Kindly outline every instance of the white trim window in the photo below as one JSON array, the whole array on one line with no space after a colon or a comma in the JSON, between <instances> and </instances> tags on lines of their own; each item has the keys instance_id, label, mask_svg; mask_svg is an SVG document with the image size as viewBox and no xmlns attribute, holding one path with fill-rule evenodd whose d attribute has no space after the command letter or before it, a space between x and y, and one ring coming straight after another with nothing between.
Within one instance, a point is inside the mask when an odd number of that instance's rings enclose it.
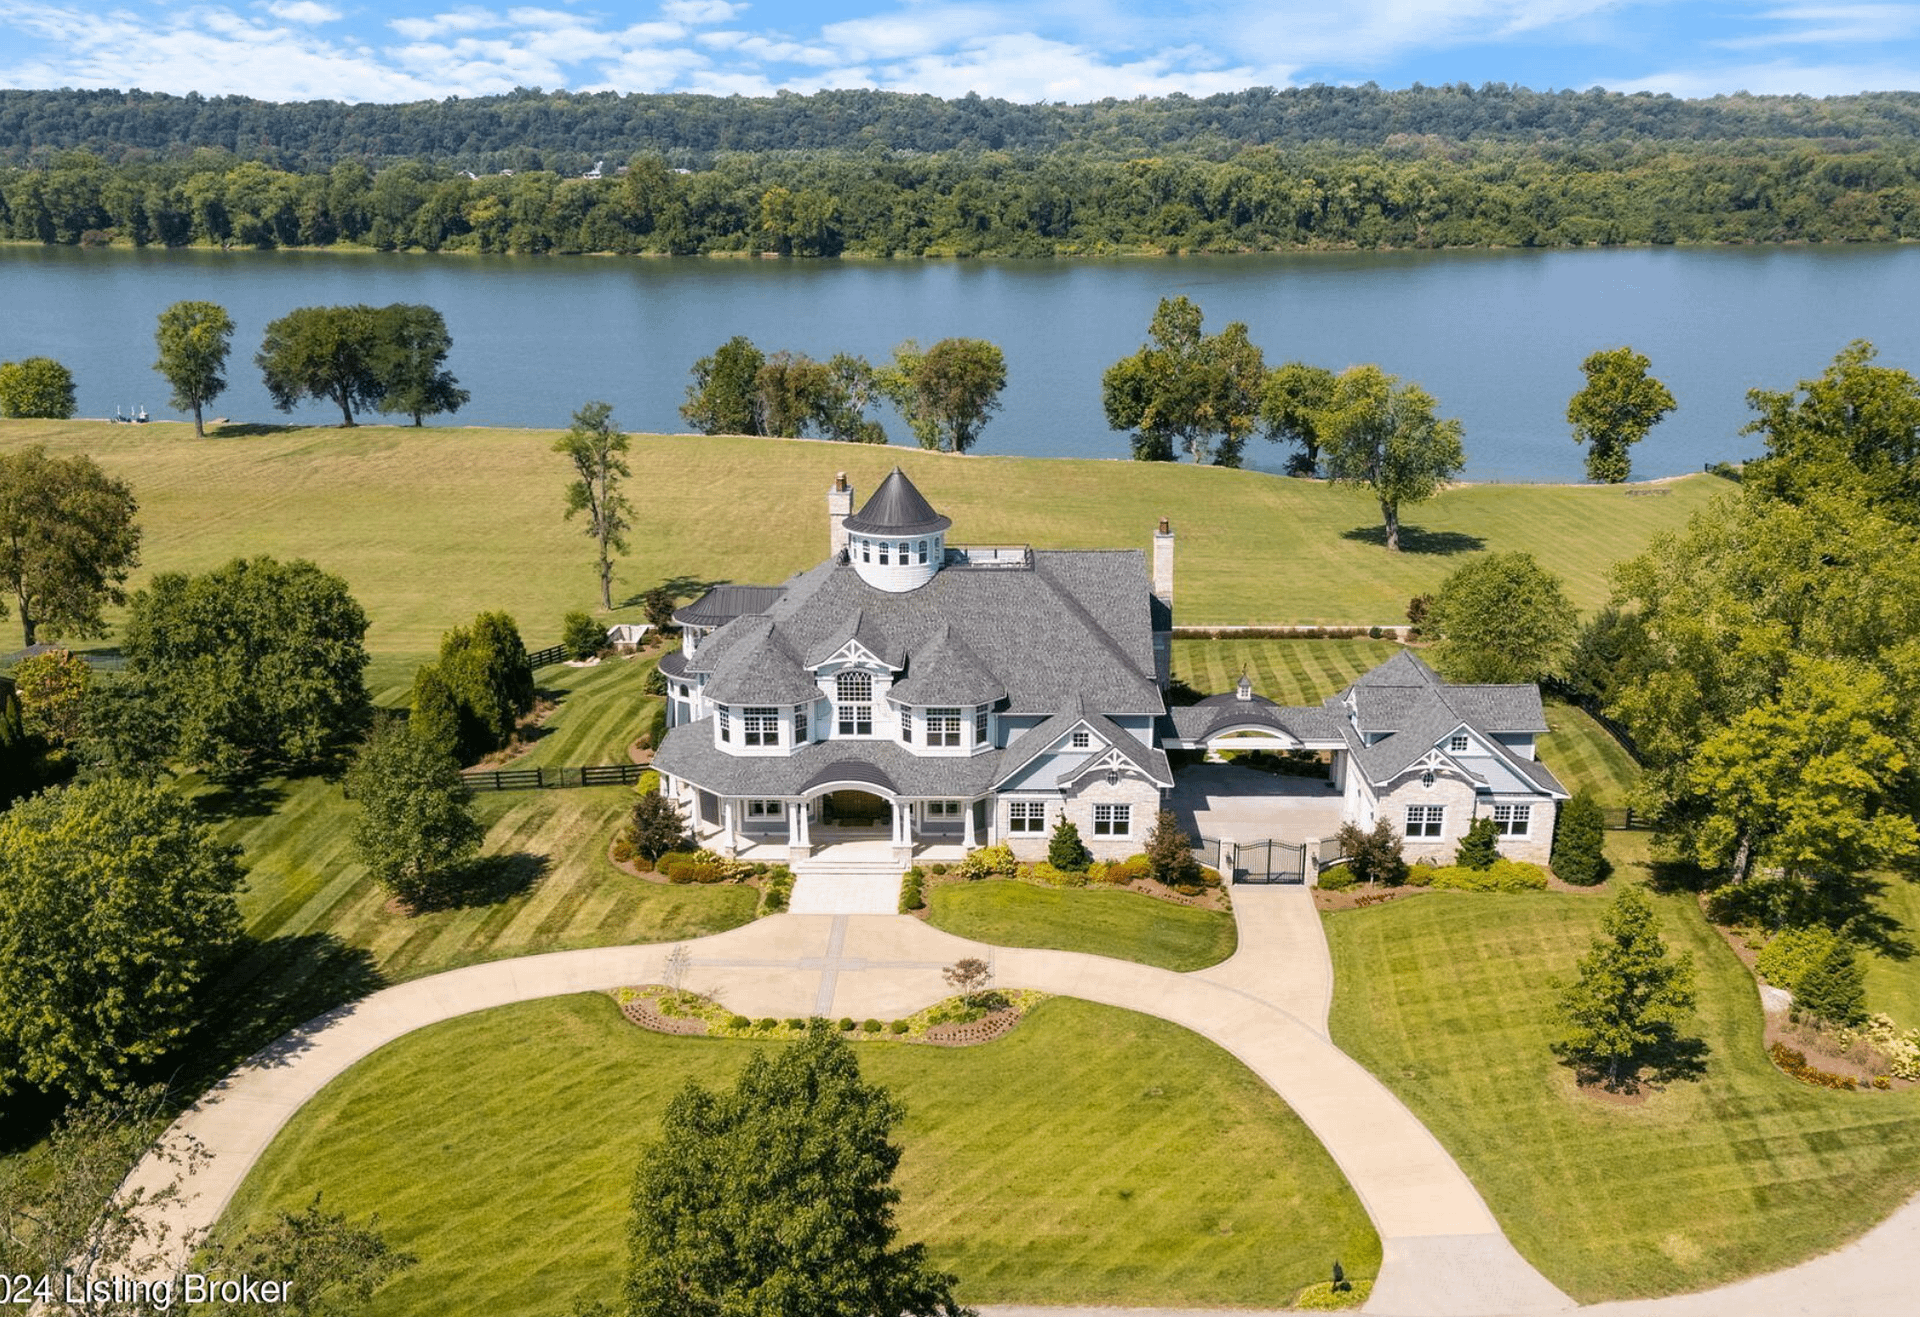
<instances>
[{"instance_id":1,"label":"white trim window","mask_svg":"<svg viewBox=\"0 0 1920 1317\"><path fill-rule=\"evenodd\" d=\"M962 802L958 800L933 800L925 803L926 814L930 818L959 818L962 810Z\"/></svg>"},{"instance_id":2,"label":"white trim window","mask_svg":"<svg viewBox=\"0 0 1920 1317\"><path fill-rule=\"evenodd\" d=\"M811 736L811 706L802 704L794 706L792 713L793 744L797 746L808 744Z\"/></svg>"},{"instance_id":3,"label":"white trim window","mask_svg":"<svg viewBox=\"0 0 1920 1317\"><path fill-rule=\"evenodd\" d=\"M1465 733L1455 733L1448 739L1447 750L1451 753L1458 753L1468 751L1471 744L1470 739Z\"/></svg>"},{"instance_id":4,"label":"white trim window","mask_svg":"<svg viewBox=\"0 0 1920 1317\"><path fill-rule=\"evenodd\" d=\"M1443 835L1445 807L1440 805L1408 805L1406 809L1405 829L1404 836L1410 839L1427 838L1437 838Z\"/></svg>"},{"instance_id":5,"label":"white trim window","mask_svg":"<svg viewBox=\"0 0 1920 1317\"><path fill-rule=\"evenodd\" d=\"M743 711L743 745L750 747L777 747L780 742L780 719L778 709L769 707L749 707Z\"/></svg>"},{"instance_id":6,"label":"white trim window","mask_svg":"<svg viewBox=\"0 0 1920 1317\"><path fill-rule=\"evenodd\" d=\"M1492 811L1497 834L1502 836L1521 837L1529 835L1531 808L1530 804L1495 804Z\"/></svg>"},{"instance_id":7,"label":"white trim window","mask_svg":"<svg viewBox=\"0 0 1920 1317\"><path fill-rule=\"evenodd\" d=\"M1124 837L1131 835L1131 806L1127 804L1095 804L1093 808L1093 831L1095 836Z\"/></svg>"},{"instance_id":8,"label":"white trim window","mask_svg":"<svg viewBox=\"0 0 1920 1317\"><path fill-rule=\"evenodd\" d=\"M784 802L779 800L747 800L747 815L748 819L765 818L779 818L784 816Z\"/></svg>"},{"instance_id":9,"label":"white trim window","mask_svg":"<svg viewBox=\"0 0 1920 1317\"><path fill-rule=\"evenodd\" d=\"M926 565L929 560L929 545L927 540L920 540L917 544L917 565Z\"/></svg>"},{"instance_id":10,"label":"white trim window","mask_svg":"<svg viewBox=\"0 0 1920 1317\"><path fill-rule=\"evenodd\" d=\"M1046 805L1041 801L1014 801L1009 803L1009 831L1013 833L1036 834L1045 831Z\"/></svg>"},{"instance_id":11,"label":"white trim window","mask_svg":"<svg viewBox=\"0 0 1920 1317\"><path fill-rule=\"evenodd\" d=\"M1086 750L1091 748L1091 733L1085 728L1076 728L1069 736L1069 748L1073 750Z\"/></svg>"},{"instance_id":12,"label":"white trim window","mask_svg":"<svg viewBox=\"0 0 1920 1317\"><path fill-rule=\"evenodd\" d=\"M974 717L974 745L979 746L985 746L989 744L990 737L989 710L983 706L976 711Z\"/></svg>"},{"instance_id":13,"label":"white trim window","mask_svg":"<svg viewBox=\"0 0 1920 1317\"><path fill-rule=\"evenodd\" d=\"M879 541L878 546L878 565L885 566L890 565L890 544L886 541Z\"/></svg>"},{"instance_id":14,"label":"white trim window","mask_svg":"<svg viewBox=\"0 0 1920 1317\"><path fill-rule=\"evenodd\" d=\"M730 743L730 734L731 728L729 711L726 706L716 706L717 725L719 740L724 743Z\"/></svg>"},{"instance_id":15,"label":"white trim window","mask_svg":"<svg viewBox=\"0 0 1920 1317\"><path fill-rule=\"evenodd\" d=\"M873 731L873 683L871 674L863 671L843 671L835 677L835 694L838 734L842 736L871 736Z\"/></svg>"},{"instance_id":16,"label":"white trim window","mask_svg":"<svg viewBox=\"0 0 1920 1317\"><path fill-rule=\"evenodd\" d=\"M872 559L872 541L861 540L860 545L862 562L871 563Z\"/></svg>"},{"instance_id":17,"label":"white trim window","mask_svg":"<svg viewBox=\"0 0 1920 1317\"><path fill-rule=\"evenodd\" d=\"M926 714L927 742L928 746L958 748L961 743L961 714L959 708L929 708Z\"/></svg>"}]
</instances>

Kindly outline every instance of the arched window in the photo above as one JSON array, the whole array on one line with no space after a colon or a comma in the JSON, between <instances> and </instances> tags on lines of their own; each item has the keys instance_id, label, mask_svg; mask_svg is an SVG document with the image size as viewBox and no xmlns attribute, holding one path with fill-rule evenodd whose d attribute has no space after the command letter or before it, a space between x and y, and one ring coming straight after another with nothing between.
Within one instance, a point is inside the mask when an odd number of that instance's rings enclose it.
<instances>
[{"instance_id":1,"label":"arched window","mask_svg":"<svg viewBox=\"0 0 1920 1317\"><path fill-rule=\"evenodd\" d=\"M867 672L850 670L839 673L835 680L835 697L838 734L842 736L872 736L872 707L873 687L871 675Z\"/></svg>"},{"instance_id":2,"label":"arched window","mask_svg":"<svg viewBox=\"0 0 1920 1317\"><path fill-rule=\"evenodd\" d=\"M860 540L861 558L863 562L872 562L872 541Z\"/></svg>"},{"instance_id":3,"label":"arched window","mask_svg":"<svg viewBox=\"0 0 1920 1317\"><path fill-rule=\"evenodd\" d=\"M927 564L929 550L927 540L920 540L917 546L917 560L918 564L923 565Z\"/></svg>"}]
</instances>

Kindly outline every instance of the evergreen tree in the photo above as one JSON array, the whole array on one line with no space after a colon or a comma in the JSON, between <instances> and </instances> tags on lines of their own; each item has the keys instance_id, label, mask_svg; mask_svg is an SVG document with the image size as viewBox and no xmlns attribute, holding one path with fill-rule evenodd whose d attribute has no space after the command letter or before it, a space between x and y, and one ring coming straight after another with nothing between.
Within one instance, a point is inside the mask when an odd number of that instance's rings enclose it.
<instances>
[{"instance_id":1,"label":"evergreen tree","mask_svg":"<svg viewBox=\"0 0 1920 1317\"><path fill-rule=\"evenodd\" d=\"M1048 862L1053 868L1067 872L1082 872L1088 868L1092 860L1091 853L1083 841L1076 824L1063 815L1058 821L1050 839L1048 857Z\"/></svg>"},{"instance_id":2,"label":"evergreen tree","mask_svg":"<svg viewBox=\"0 0 1920 1317\"><path fill-rule=\"evenodd\" d=\"M1608 1088L1633 1088L1647 1065L1664 1068L1680 1049L1679 1027L1691 1016L1695 1000L1693 968L1690 955L1671 956L1659 935L1653 904L1638 887L1626 887L1602 916L1602 933L1578 963L1576 981L1562 988L1557 1010L1563 1027L1551 1047L1562 1059L1585 1074L1603 1078Z\"/></svg>"},{"instance_id":3,"label":"evergreen tree","mask_svg":"<svg viewBox=\"0 0 1920 1317\"><path fill-rule=\"evenodd\" d=\"M1490 816L1482 816L1472 820L1457 849L1455 863L1463 867L1479 870L1489 869L1499 857L1497 824Z\"/></svg>"},{"instance_id":4,"label":"evergreen tree","mask_svg":"<svg viewBox=\"0 0 1920 1317\"><path fill-rule=\"evenodd\" d=\"M1802 975L1794 988L1793 1013L1833 1026L1854 1026L1866 1019L1865 1003L1864 967L1859 964L1852 945L1841 939Z\"/></svg>"},{"instance_id":5,"label":"evergreen tree","mask_svg":"<svg viewBox=\"0 0 1920 1317\"><path fill-rule=\"evenodd\" d=\"M1554 836L1550 863L1555 874L1563 881L1576 886L1592 886L1604 881L1612 871L1604 849L1604 812L1592 793L1582 789L1560 807Z\"/></svg>"},{"instance_id":6,"label":"evergreen tree","mask_svg":"<svg viewBox=\"0 0 1920 1317\"><path fill-rule=\"evenodd\" d=\"M426 664L417 669L410 696L408 724L411 735L424 743L438 748L448 755L458 758L464 757L469 749L464 740L460 701L438 664Z\"/></svg>"},{"instance_id":7,"label":"evergreen tree","mask_svg":"<svg viewBox=\"0 0 1920 1317\"><path fill-rule=\"evenodd\" d=\"M359 810L349 833L353 847L375 881L416 910L444 897L449 880L477 853L486 829L471 814L471 795L453 759L440 746L413 734L405 723L393 719L378 725L355 759L346 777L347 793Z\"/></svg>"},{"instance_id":8,"label":"evergreen tree","mask_svg":"<svg viewBox=\"0 0 1920 1317\"><path fill-rule=\"evenodd\" d=\"M750 1058L731 1092L716 1094L690 1082L664 1112L661 1136L643 1151L632 1200L625 1312L631 1317L957 1317L967 1312L951 1297L955 1278L930 1266L922 1244L896 1244L894 1172L902 1154L889 1137L903 1111L884 1089L864 1083L851 1047L816 1020L803 1040L772 1057L762 1051Z\"/></svg>"},{"instance_id":9,"label":"evergreen tree","mask_svg":"<svg viewBox=\"0 0 1920 1317\"><path fill-rule=\"evenodd\" d=\"M628 838L635 852L650 862L671 851L679 849L687 840L687 825L676 802L656 789L641 793L631 811Z\"/></svg>"},{"instance_id":10,"label":"evergreen tree","mask_svg":"<svg viewBox=\"0 0 1920 1317\"><path fill-rule=\"evenodd\" d=\"M1199 882L1201 866L1193 854L1194 841L1180 826L1174 811L1163 809L1158 812L1145 849L1151 877L1168 886L1190 885Z\"/></svg>"}]
</instances>

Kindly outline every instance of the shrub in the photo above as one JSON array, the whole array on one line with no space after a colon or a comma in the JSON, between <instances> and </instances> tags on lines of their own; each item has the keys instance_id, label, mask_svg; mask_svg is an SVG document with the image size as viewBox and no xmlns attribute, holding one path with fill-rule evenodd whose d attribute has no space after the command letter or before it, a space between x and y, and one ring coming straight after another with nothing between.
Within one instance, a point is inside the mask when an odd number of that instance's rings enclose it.
<instances>
[{"instance_id":1,"label":"shrub","mask_svg":"<svg viewBox=\"0 0 1920 1317\"><path fill-rule=\"evenodd\" d=\"M1107 864L1096 880L1110 885L1123 886L1151 875L1151 866L1145 855L1137 855Z\"/></svg>"},{"instance_id":2,"label":"shrub","mask_svg":"<svg viewBox=\"0 0 1920 1317\"><path fill-rule=\"evenodd\" d=\"M890 1033L897 1035L906 1034L909 1030L909 1026L907 1022L903 1020L894 1020L888 1027Z\"/></svg>"},{"instance_id":3,"label":"shrub","mask_svg":"<svg viewBox=\"0 0 1920 1317\"><path fill-rule=\"evenodd\" d=\"M904 915L925 907L925 902L922 872L917 866L906 871L898 904L899 912Z\"/></svg>"},{"instance_id":4,"label":"shrub","mask_svg":"<svg viewBox=\"0 0 1920 1317\"><path fill-rule=\"evenodd\" d=\"M742 1015L735 1014L728 1017L727 1028L738 1030L744 1030L752 1027L752 1022L749 1018Z\"/></svg>"},{"instance_id":5,"label":"shrub","mask_svg":"<svg viewBox=\"0 0 1920 1317\"><path fill-rule=\"evenodd\" d=\"M649 669L643 681L642 694L654 696L664 696L668 694L667 679L658 667L654 666Z\"/></svg>"},{"instance_id":6,"label":"shrub","mask_svg":"<svg viewBox=\"0 0 1920 1317\"><path fill-rule=\"evenodd\" d=\"M1906 1080L1920 1080L1920 1031L1901 1028L1886 1014L1874 1014L1858 1029L1837 1030L1836 1039L1842 1047L1851 1047L1855 1041L1864 1041L1885 1060L1887 1070L1895 1078Z\"/></svg>"},{"instance_id":7,"label":"shrub","mask_svg":"<svg viewBox=\"0 0 1920 1317\"><path fill-rule=\"evenodd\" d=\"M627 837L621 836L614 841L611 848L612 859L617 863L629 863L633 858L633 848Z\"/></svg>"},{"instance_id":8,"label":"shrub","mask_svg":"<svg viewBox=\"0 0 1920 1317\"><path fill-rule=\"evenodd\" d=\"M861 1028L863 1032L870 1033L879 1033L883 1027L882 1023L878 1019L869 1018L862 1022Z\"/></svg>"},{"instance_id":9,"label":"shrub","mask_svg":"<svg viewBox=\"0 0 1920 1317\"><path fill-rule=\"evenodd\" d=\"M1769 1046L1769 1055L1777 1066L1791 1076L1806 1083L1825 1088L1844 1091L1854 1091L1857 1087L1856 1081L1850 1077L1819 1069L1808 1064L1804 1053L1777 1042Z\"/></svg>"},{"instance_id":10,"label":"shrub","mask_svg":"<svg viewBox=\"0 0 1920 1317\"><path fill-rule=\"evenodd\" d=\"M1085 870L1075 871L1062 870L1049 862L1039 862L1022 868L1023 876L1032 881L1055 887L1073 887L1084 886L1089 880L1089 875Z\"/></svg>"},{"instance_id":11,"label":"shrub","mask_svg":"<svg viewBox=\"0 0 1920 1317\"><path fill-rule=\"evenodd\" d=\"M1403 857L1401 839L1387 819L1381 817L1372 830L1364 831L1350 823L1342 825L1335 838L1346 857L1348 865L1359 880L1371 884L1397 885L1408 880L1406 863Z\"/></svg>"},{"instance_id":12,"label":"shrub","mask_svg":"<svg viewBox=\"0 0 1920 1317\"><path fill-rule=\"evenodd\" d=\"M561 643L573 660L584 660L594 657L606 645L606 629L583 610L567 613L562 622Z\"/></svg>"},{"instance_id":13,"label":"shrub","mask_svg":"<svg viewBox=\"0 0 1920 1317\"><path fill-rule=\"evenodd\" d=\"M1063 816L1057 822L1049 843L1048 864L1061 871L1084 872L1092 861L1091 853L1083 841L1075 823Z\"/></svg>"},{"instance_id":14,"label":"shrub","mask_svg":"<svg viewBox=\"0 0 1920 1317\"><path fill-rule=\"evenodd\" d=\"M838 1029L843 1032L849 1032L855 1029L855 1021L850 1017L841 1017L837 1024Z\"/></svg>"},{"instance_id":15,"label":"shrub","mask_svg":"<svg viewBox=\"0 0 1920 1317\"><path fill-rule=\"evenodd\" d=\"M1439 890L1453 890L1483 892L1519 892L1545 890L1548 881L1545 870L1536 865L1501 857L1483 870L1460 865L1436 867L1415 866L1415 871L1427 870L1424 884Z\"/></svg>"},{"instance_id":16,"label":"shrub","mask_svg":"<svg viewBox=\"0 0 1920 1317\"><path fill-rule=\"evenodd\" d=\"M1757 955L1755 970L1772 985L1797 993L1802 977L1827 956L1839 942L1838 935L1822 924L1784 929L1776 934Z\"/></svg>"},{"instance_id":17,"label":"shrub","mask_svg":"<svg viewBox=\"0 0 1920 1317\"><path fill-rule=\"evenodd\" d=\"M1383 638L1384 633L1382 628L1377 625L1373 625L1368 628L1367 634L1370 639L1378 640Z\"/></svg>"},{"instance_id":18,"label":"shrub","mask_svg":"<svg viewBox=\"0 0 1920 1317\"><path fill-rule=\"evenodd\" d=\"M935 876L945 875L949 870L949 866L944 863L935 863L929 866L929 871Z\"/></svg>"},{"instance_id":19,"label":"shrub","mask_svg":"<svg viewBox=\"0 0 1920 1317\"><path fill-rule=\"evenodd\" d=\"M1430 886L1439 868L1430 861L1424 860L1411 865L1405 872L1404 881L1406 885L1424 888Z\"/></svg>"},{"instance_id":20,"label":"shrub","mask_svg":"<svg viewBox=\"0 0 1920 1317\"><path fill-rule=\"evenodd\" d=\"M1497 824L1491 817L1482 816L1472 820L1456 851L1455 864L1469 869L1484 870L1490 868L1499 857Z\"/></svg>"},{"instance_id":21,"label":"shrub","mask_svg":"<svg viewBox=\"0 0 1920 1317\"><path fill-rule=\"evenodd\" d=\"M791 1017L785 1020L785 1027L791 1031L803 1031L807 1025L805 1018L795 1017Z\"/></svg>"},{"instance_id":22,"label":"shrub","mask_svg":"<svg viewBox=\"0 0 1920 1317\"><path fill-rule=\"evenodd\" d=\"M1582 789L1561 807L1557 819L1551 855L1552 869L1563 881L1576 886L1592 886L1604 881L1610 874L1612 868L1604 853L1604 812L1591 792Z\"/></svg>"},{"instance_id":23,"label":"shrub","mask_svg":"<svg viewBox=\"0 0 1920 1317\"><path fill-rule=\"evenodd\" d=\"M1329 891L1342 891L1352 888L1359 880L1347 864L1342 863L1329 868L1319 875L1318 886Z\"/></svg>"},{"instance_id":24,"label":"shrub","mask_svg":"<svg viewBox=\"0 0 1920 1317\"><path fill-rule=\"evenodd\" d=\"M968 881L988 879L1010 879L1017 876L1019 865L1010 848L1004 845L979 848L969 853L954 871Z\"/></svg>"},{"instance_id":25,"label":"shrub","mask_svg":"<svg viewBox=\"0 0 1920 1317\"><path fill-rule=\"evenodd\" d=\"M771 1017L763 1017L757 1021L755 1026L758 1030L765 1031L771 1031L777 1027L778 1021Z\"/></svg>"}]
</instances>

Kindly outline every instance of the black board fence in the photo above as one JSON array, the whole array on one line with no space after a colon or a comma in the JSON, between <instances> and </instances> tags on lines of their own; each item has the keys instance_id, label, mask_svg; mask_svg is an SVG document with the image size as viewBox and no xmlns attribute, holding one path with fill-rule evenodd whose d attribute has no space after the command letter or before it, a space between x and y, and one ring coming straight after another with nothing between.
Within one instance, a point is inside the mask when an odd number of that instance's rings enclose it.
<instances>
[{"instance_id":1,"label":"black board fence","mask_svg":"<svg viewBox=\"0 0 1920 1317\"><path fill-rule=\"evenodd\" d=\"M559 643L531 653L528 656L531 667L537 669L556 664L565 660L568 655L567 647Z\"/></svg>"},{"instance_id":2,"label":"black board fence","mask_svg":"<svg viewBox=\"0 0 1920 1317\"><path fill-rule=\"evenodd\" d=\"M462 778L471 791L482 792L553 789L634 784L649 770L646 765L627 763L604 765L485 770L469 770L462 773Z\"/></svg>"}]
</instances>

